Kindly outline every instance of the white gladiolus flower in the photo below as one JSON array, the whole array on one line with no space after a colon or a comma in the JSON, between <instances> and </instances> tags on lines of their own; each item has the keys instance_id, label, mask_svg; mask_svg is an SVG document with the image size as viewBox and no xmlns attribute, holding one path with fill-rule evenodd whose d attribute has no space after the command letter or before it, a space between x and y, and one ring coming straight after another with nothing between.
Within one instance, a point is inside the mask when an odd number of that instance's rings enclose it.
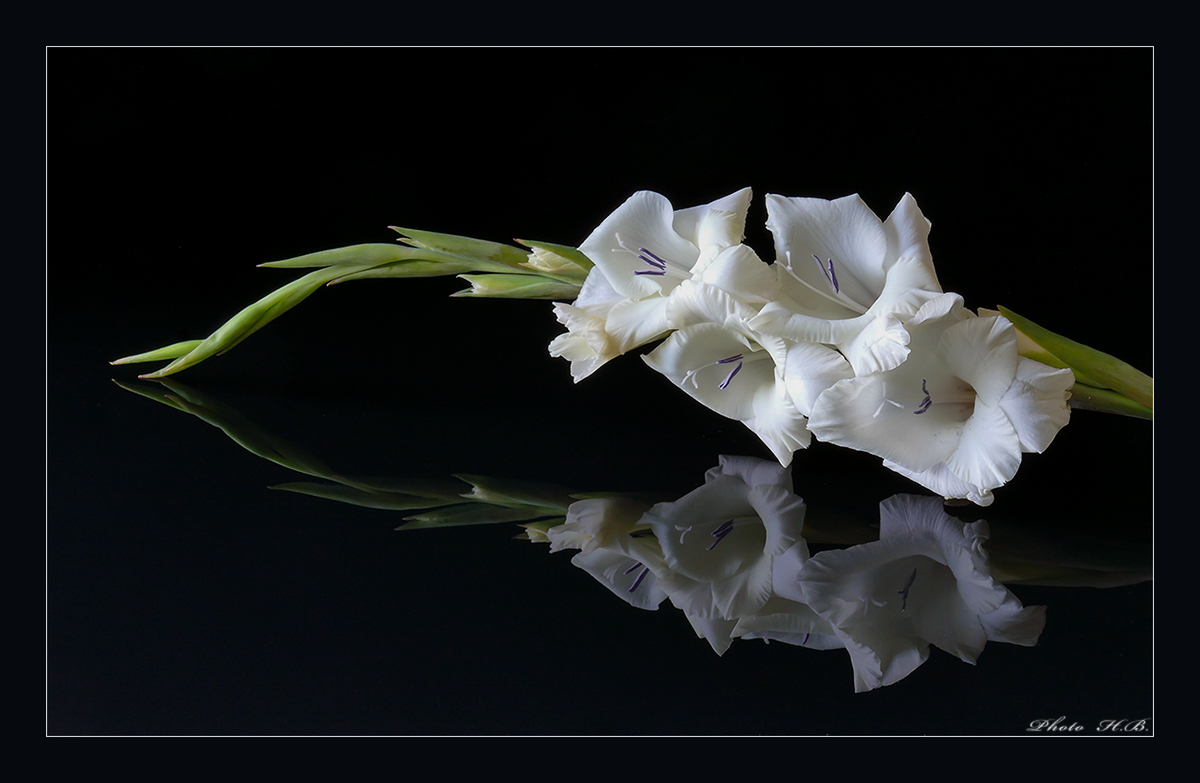
<instances>
[{"instance_id":1,"label":"white gladiolus flower","mask_svg":"<svg viewBox=\"0 0 1200 783\"><path fill-rule=\"evenodd\" d=\"M751 191L747 188L705 205L676 211L664 196L647 190L635 193L602 222L578 248L595 263L574 306L602 319L619 355L664 336L673 328L666 318L666 302L672 291L684 280L705 276L711 263L726 250L742 242ZM726 263L710 274L720 276Z\"/></svg>"},{"instance_id":2,"label":"white gladiolus flower","mask_svg":"<svg viewBox=\"0 0 1200 783\"><path fill-rule=\"evenodd\" d=\"M1009 481L1019 468L1022 452L1042 452L1069 418L1067 400L1074 378L1069 370L1056 370L1017 355L1016 330L1003 316L975 317L963 308L959 295L948 293L926 303L904 326L910 337L908 358L894 369L839 381L817 399L807 426L817 438L884 457L884 464L947 498L967 498L981 506L992 503L991 491Z\"/></svg>"},{"instance_id":3,"label":"white gladiolus flower","mask_svg":"<svg viewBox=\"0 0 1200 783\"><path fill-rule=\"evenodd\" d=\"M929 221L924 218L911 195L906 194L884 222L856 195L834 200L767 195L768 225L774 236L781 296L765 305L751 324L755 329L795 340L837 345L859 375L895 368L907 356L907 336L901 324L926 301L941 293L928 246Z\"/></svg>"}]
</instances>

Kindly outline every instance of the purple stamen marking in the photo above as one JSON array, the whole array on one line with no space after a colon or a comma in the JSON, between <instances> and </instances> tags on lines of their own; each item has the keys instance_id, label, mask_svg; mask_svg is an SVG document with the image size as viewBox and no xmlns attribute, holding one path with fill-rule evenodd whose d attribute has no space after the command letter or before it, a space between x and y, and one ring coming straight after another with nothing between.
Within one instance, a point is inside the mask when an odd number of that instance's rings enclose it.
<instances>
[{"instance_id":1,"label":"purple stamen marking","mask_svg":"<svg viewBox=\"0 0 1200 783\"><path fill-rule=\"evenodd\" d=\"M642 570L632 585L627 592L631 593L635 591L641 583L649 571L648 567L642 565ZM641 565L640 563L636 563L634 568ZM632 568L624 573L628 573L634 569Z\"/></svg>"},{"instance_id":2,"label":"purple stamen marking","mask_svg":"<svg viewBox=\"0 0 1200 783\"><path fill-rule=\"evenodd\" d=\"M817 255L813 254L813 257L817 262L833 287L835 293L840 293L840 289L833 263L831 257L824 263Z\"/></svg>"},{"instance_id":3,"label":"purple stamen marking","mask_svg":"<svg viewBox=\"0 0 1200 783\"><path fill-rule=\"evenodd\" d=\"M710 534L716 539L705 551L711 551L724 537L730 533L733 527L733 520L732 519L723 523Z\"/></svg>"},{"instance_id":4,"label":"purple stamen marking","mask_svg":"<svg viewBox=\"0 0 1200 783\"><path fill-rule=\"evenodd\" d=\"M719 385L719 389L724 390L729 384L742 367L742 354L739 354L723 359L717 361L716 364L727 364L736 361L738 362L737 366L733 369Z\"/></svg>"},{"instance_id":5,"label":"purple stamen marking","mask_svg":"<svg viewBox=\"0 0 1200 783\"><path fill-rule=\"evenodd\" d=\"M638 258L647 264L655 268L647 270L635 271L634 275L654 275L658 276L665 275L665 270L667 266L667 262L652 252L645 248L639 248Z\"/></svg>"},{"instance_id":6,"label":"purple stamen marking","mask_svg":"<svg viewBox=\"0 0 1200 783\"><path fill-rule=\"evenodd\" d=\"M810 634L809 632L806 632L801 642L802 646L806 644L809 638Z\"/></svg>"},{"instance_id":7,"label":"purple stamen marking","mask_svg":"<svg viewBox=\"0 0 1200 783\"><path fill-rule=\"evenodd\" d=\"M913 412L915 414L922 414L928 410L932 403L931 397L926 387L926 380L922 379L922 391L924 392L925 396L921 403L919 404L918 409Z\"/></svg>"},{"instance_id":8,"label":"purple stamen marking","mask_svg":"<svg viewBox=\"0 0 1200 783\"><path fill-rule=\"evenodd\" d=\"M914 568L904 587L904 588L897 593L903 596L902 611L906 610L906 605L909 591L915 580L916 574L916 569Z\"/></svg>"}]
</instances>

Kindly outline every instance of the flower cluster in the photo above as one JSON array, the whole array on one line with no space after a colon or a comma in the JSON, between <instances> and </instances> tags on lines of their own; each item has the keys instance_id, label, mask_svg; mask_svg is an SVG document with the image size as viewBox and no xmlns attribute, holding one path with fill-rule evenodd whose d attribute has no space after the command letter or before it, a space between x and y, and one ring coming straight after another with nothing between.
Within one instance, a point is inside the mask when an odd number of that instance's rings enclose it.
<instances>
[{"instance_id":1,"label":"flower cluster","mask_svg":"<svg viewBox=\"0 0 1200 783\"><path fill-rule=\"evenodd\" d=\"M768 264L743 242L751 191L744 189L706 205L676 211L662 194L638 191L599 225L578 249L594 264L573 304L556 303L555 314L568 331L551 342L550 354L568 359L576 383L616 356L661 340L643 360L702 404L751 428L785 468L795 452L816 438L881 456L885 465L943 496L989 505L994 490L1015 476L1023 452L1042 452L1068 420L1073 374L1018 355L1017 331L1001 314L970 312L959 295L941 290L928 245L930 225L908 193L882 221L857 195L831 200L767 195L768 227L774 238L776 258Z\"/></svg>"},{"instance_id":2,"label":"flower cluster","mask_svg":"<svg viewBox=\"0 0 1200 783\"><path fill-rule=\"evenodd\" d=\"M607 497L577 501L569 507L566 521L543 532L553 551L579 549L572 561L633 606L654 611L668 598L718 654L724 654L735 638L762 638L815 649L845 649L851 658L857 692L897 683L927 659L931 644L973 664L989 640L1029 646L1036 644L1045 622L1044 607L1024 607L1008 589L993 580L983 545L988 536L987 522L964 524L947 515L939 498L899 495L882 502L879 540L811 555L804 536L805 502L793 492L791 470L772 462L745 457L722 457L719 465L707 472L704 485L676 501L648 506L628 498Z\"/></svg>"}]
</instances>

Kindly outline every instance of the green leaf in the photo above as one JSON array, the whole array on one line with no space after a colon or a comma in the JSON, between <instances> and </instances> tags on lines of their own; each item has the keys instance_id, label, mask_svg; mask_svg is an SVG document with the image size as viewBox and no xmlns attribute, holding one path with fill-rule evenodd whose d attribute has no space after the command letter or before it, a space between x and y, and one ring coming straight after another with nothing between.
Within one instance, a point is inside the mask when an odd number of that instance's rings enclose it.
<instances>
[{"instance_id":1,"label":"green leaf","mask_svg":"<svg viewBox=\"0 0 1200 783\"><path fill-rule=\"evenodd\" d=\"M1151 377L1117 358L1052 332L1001 306L998 310L1023 333L1049 354L1075 373L1078 380L1089 386L1115 391L1147 409L1153 410L1153 381Z\"/></svg>"}]
</instances>

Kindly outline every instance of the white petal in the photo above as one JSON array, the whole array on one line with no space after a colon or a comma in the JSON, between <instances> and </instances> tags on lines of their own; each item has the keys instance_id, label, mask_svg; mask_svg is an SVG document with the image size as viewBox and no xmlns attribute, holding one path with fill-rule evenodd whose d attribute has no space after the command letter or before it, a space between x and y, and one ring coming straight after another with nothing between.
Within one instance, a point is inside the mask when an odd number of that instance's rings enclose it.
<instances>
[{"instance_id":1,"label":"white petal","mask_svg":"<svg viewBox=\"0 0 1200 783\"><path fill-rule=\"evenodd\" d=\"M816 262L808 263L815 254L823 263L832 258L841 291L865 309L875 301L885 284L885 264L888 245L882 222L857 194L833 200L810 198L785 198L774 195L767 195L768 226L775 238L778 260L790 257L796 272L813 285L828 285L828 281Z\"/></svg>"},{"instance_id":2,"label":"white petal","mask_svg":"<svg viewBox=\"0 0 1200 783\"><path fill-rule=\"evenodd\" d=\"M624 297L637 299L663 294L687 276L699 257L699 249L676 232L673 226L675 214L670 202L662 195L647 191L641 191L634 194L598 226L580 246L580 250L602 270L612 287ZM637 274L657 269L638 258L638 250L645 248L667 262L671 272L665 275Z\"/></svg>"},{"instance_id":3,"label":"white petal","mask_svg":"<svg viewBox=\"0 0 1200 783\"><path fill-rule=\"evenodd\" d=\"M672 327L667 318L667 297L651 297L643 300L624 299L610 309L606 322L606 332L612 337L619 353L623 354L637 347L664 337L671 331Z\"/></svg>"},{"instance_id":4,"label":"white petal","mask_svg":"<svg viewBox=\"0 0 1200 783\"><path fill-rule=\"evenodd\" d=\"M676 211L673 220L674 230L702 250L710 246L723 248L743 242L746 217L752 198L751 188L745 188L708 204Z\"/></svg>"},{"instance_id":5,"label":"white petal","mask_svg":"<svg viewBox=\"0 0 1200 783\"><path fill-rule=\"evenodd\" d=\"M881 314L889 313L899 315L904 319L912 316L926 302L942 294L932 263L926 260L914 257L900 256L888 269L886 282L883 290L873 306L870 312Z\"/></svg>"},{"instance_id":6,"label":"white petal","mask_svg":"<svg viewBox=\"0 0 1200 783\"><path fill-rule=\"evenodd\" d=\"M802 313L782 299L766 303L748 322L749 327L754 331L781 337L792 341L828 344L832 345L850 341L874 317L868 314L857 316L847 310L842 314L854 317L840 318L823 317L809 313Z\"/></svg>"},{"instance_id":7,"label":"white petal","mask_svg":"<svg viewBox=\"0 0 1200 783\"><path fill-rule=\"evenodd\" d=\"M1023 646L1035 646L1045 626L1045 606L1037 606L1023 607L1018 599L1010 593L1004 604L993 612L980 616L988 640L1015 644Z\"/></svg>"},{"instance_id":8,"label":"white petal","mask_svg":"<svg viewBox=\"0 0 1200 783\"><path fill-rule=\"evenodd\" d=\"M714 651L720 656L726 652L731 644L733 631L736 625L736 621L717 618L701 618L691 615L686 615L698 637L706 639Z\"/></svg>"},{"instance_id":9,"label":"white petal","mask_svg":"<svg viewBox=\"0 0 1200 783\"><path fill-rule=\"evenodd\" d=\"M608 313L615 304L621 301L625 297L614 289L602 270L598 266L589 271L579 294L572 304L594 316L601 318L606 318Z\"/></svg>"},{"instance_id":10,"label":"white petal","mask_svg":"<svg viewBox=\"0 0 1200 783\"><path fill-rule=\"evenodd\" d=\"M943 462L922 471L914 471L894 462L884 460L884 466L927 488L945 498L968 499L979 506L988 506L993 502L994 498L990 491L968 483L951 471Z\"/></svg>"},{"instance_id":11,"label":"white petal","mask_svg":"<svg viewBox=\"0 0 1200 783\"><path fill-rule=\"evenodd\" d=\"M737 244L723 251L708 264L697 279L727 292L737 299L752 304L762 304L774 300L779 288L779 282L774 269L763 261L745 244Z\"/></svg>"},{"instance_id":12,"label":"white petal","mask_svg":"<svg viewBox=\"0 0 1200 783\"><path fill-rule=\"evenodd\" d=\"M716 286L692 280L684 282L674 290L667 303L666 317L673 328L680 329L702 323L724 325L748 336L749 330L746 324L755 314L754 307L735 298L728 292Z\"/></svg>"},{"instance_id":13,"label":"white petal","mask_svg":"<svg viewBox=\"0 0 1200 783\"><path fill-rule=\"evenodd\" d=\"M783 372L785 384L798 411L805 416L811 415L813 407L819 396L839 381L854 377L854 370L843 355L825 346L812 343L787 343Z\"/></svg>"},{"instance_id":14,"label":"white petal","mask_svg":"<svg viewBox=\"0 0 1200 783\"><path fill-rule=\"evenodd\" d=\"M1070 388L1074 385L1074 377L1070 370L1058 370L1024 357L1019 357L1016 379L999 404L1015 428L1023 451L1040 453L1047 448L1060 429L1069 422L1070 409L1067 403Z\"/></svg>"},{"instance_id":15,"label":"white petal","mask_svg":"<svg viewBox=\"0 0 1200 783\"><path fill-rule=\"evenodd\" d=\"M932 259L927 240L932 224L924 217L911 194L905 193L883 225L887 240L888 258L893 259L907 256L928 262L928 270L932 272Z\"/></svg>"},{"instance_id":16,"label":"white petal","mask_svg":"<svg viewBox=\"0 0 1200 783\"><path fill-rule=\"evenodd\" d=\"M643 357L647 364L665 375L691 396L713 410L729 418L744 420L754 416L754 395L761 385L774 382L774 363L765 351L753 352L747 341L737 333L719 324L701 323L674 332L656 349ZM741 368L734 377L730 375L740 363ZM741 355L743 360L723 361ZM731 381L721 388L727 377Z\"/></svg>"},{"instance_id":17,"label":"white petal","mask_svg":"<svg viewBox=\"0 0 1200 783\"><path fill-rule=\"evenodd\" d=\"M840 381L820 396L814 404L808 427L818 439L875 454L917 472L927 470L949 457L957 446L963 429L963 423L953 405L933 405L917 416L921 399L922 373L906 378L899 370ZM900 368L907 369L908 362Z\"/></svg>"},{"instance_id":18,"label":"white petal","mask_svg":"<svg viewBox=\"0 0 1200 783\"><path fill-rule=\"evenodd\" d=\"M759 436L783 467L791 463L795 451L808 447L812 437L807 426L807 419L796 407L779 373L774 382L761 384L755 392L752 418L742 420L745 425Z\"/></svg>"},{"instance_id":19,"label":"white petal","mask_svg":"<svg viewBox=\"0 0 1200 783\"><path fill-rule=\"evenodd\" d=\"M866 324L851 340L838 344L856 375L864 375L891 370L900 365L908 357L910 336L900 319L890 313L871 319L865 316Z\"/></svg>"},{"instance_id":20,"label":"white petal","mask_svg":"<svg viewBox=\"0 0 1200 783\"><path fill-rule=\"evenodd\" d=\"M720 455L718 468L719 474L737 477L749 487L764 485L781 486L789 492L793 492L793 482L791 470L774 462L751 457Z\"/></svg>"},{"instance_id":21,"label":"white petal","mask_svg":"<svg viewBox=\"0 0 1200 783\"><path fill-rule=\"evenodd\" d=\"M1004 411L998 406L990 406L977 402L972 415L966 422L957 448L945 461L948 468L966 482L976 487L989 490L1001 486L1014 477L1021 463L1021 447L1016 432Z\"/></svg>"},{"instance_id":22,"label":"white petal","mask_svg":"<svg viewBox=\"0 0 1200 783\"><path fill-rule=\"evenodd\" d=\"M985 405L996 405L1009 389L1016 375L1017 363L1016 330L1008 319L991 317L976 317L957 323L945 330L937 350L954 375L970 384Z\"/></svg>"}]
</instances>

